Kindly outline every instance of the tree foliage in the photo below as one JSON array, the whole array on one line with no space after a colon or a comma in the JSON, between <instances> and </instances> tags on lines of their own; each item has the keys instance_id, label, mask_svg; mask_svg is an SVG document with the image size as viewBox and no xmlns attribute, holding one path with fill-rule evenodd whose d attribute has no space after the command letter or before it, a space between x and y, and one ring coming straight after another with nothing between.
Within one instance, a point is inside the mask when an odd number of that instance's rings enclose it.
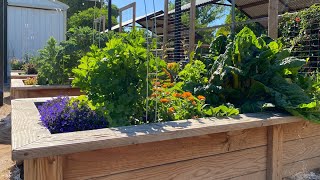
<instances>
[{"instance_id":1,"label":"tree foliage","mask_svg":"<svg viewBox=\"0 0 320 180\"><path fill-rule=\"evenodd\" d=\"M256 34L260 36L261 35L266 33L266 32L265 28L260 25L259 23L253 23L255 22L247 24L239 25L238 24L235 28L235 34L239 33L244 27L248 27L249 28ZM235 21L238 22L244 22L250 20L245 14L240 11L241 10L236 9L235 12ZM217 36L222 35L226 36L230 34L231 34L231 28L230 26L226 26L218 29L216 34ZM231 24L232 22L232 12L230 9L230 13L227 16L225 22L225 24Z\"/></svg>"},{"instance_id":2,"label":"tree foliage","mask_svg":"<svg viewBox=\"0 0 320 180\"><path fill-rule=\"evenodd\" d=\"M68 5L69 7L68 11L67 12L67 17L69 18L74 14L87 9L90 8L95 7L95 6L99 8L101 7L101 3L97 2L96 4L94 1L82 0L59 0L59 1Z\"/></svg>"},{"instance_id":3,"label":"tree foliage","mask_svg":"<svg viewBox=\"0 0 320 180\"><path fill-rule=\"evenodd\" d=\"M108 21L108 11L106 7L104 6L102 9L98 8L89 8L85 10L75 13L69 18L68 23L68 28L88 27L93 28L93 23L94 19L97 19L98 17L105 16L106 20L106 24ZM118 8L116 6L112 6L112 25L116 25L117 23L118 12ZM102 32L102 26L100 29L101 29Z\"/></svg>"}]
</instances>

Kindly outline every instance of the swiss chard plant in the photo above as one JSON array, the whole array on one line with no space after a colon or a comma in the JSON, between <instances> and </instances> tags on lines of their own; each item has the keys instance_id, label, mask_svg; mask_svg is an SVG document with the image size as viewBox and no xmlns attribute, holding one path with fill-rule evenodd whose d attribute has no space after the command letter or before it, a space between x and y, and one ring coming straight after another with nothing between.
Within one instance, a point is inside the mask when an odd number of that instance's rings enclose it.
<instances>
[{"instance_id":1,"label":"swiss chard plant","mask_svg":"<svg viewBox=\"0 0 320 180\"><path fill-rule=\"evenodd\" d=\"M217 101L223 102L230 102L241 108L242 113L253 112L258 112L270 107L287 111L295 115L301 116L307 119L315 121L319 121L320 113L319 111L318 100L311 89L316 87L312 85L310 78L299 74L299 70L306 62L307 60L290 57L290 50L284 49L280 41L273 41L264 37L258 37L248 28L244 28L240 33L235 36L234 40L227 45L226 51L215 60L210 71L209 85L206 87L199 87L200 91L206 88L215 90L217 91L211 91L211 95L217 97Z\"/></svg>"}]
</instances>

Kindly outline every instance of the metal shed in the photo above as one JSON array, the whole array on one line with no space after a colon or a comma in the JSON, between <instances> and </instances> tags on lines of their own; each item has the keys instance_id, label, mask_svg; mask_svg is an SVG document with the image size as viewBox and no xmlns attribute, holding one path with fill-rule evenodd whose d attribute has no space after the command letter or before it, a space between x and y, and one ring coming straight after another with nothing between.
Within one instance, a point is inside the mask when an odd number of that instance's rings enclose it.
<instances>
[{"instance_id":1,"label":"metal shed","mask_svg":"<svg viewBox=\"0 0 320 180\"><path fill-rule=\"evenodd\" d=\"M66 14L68 6L56 0L8 0L8 12L7 16L8 26L8 40L7 45L8 61L14 58L21 59L29 55L35 55L39 49L43 48L47 41L51 36L55 38L58 42L65 40L65 38L67 17Z\"/></svg>"}]
</instances>

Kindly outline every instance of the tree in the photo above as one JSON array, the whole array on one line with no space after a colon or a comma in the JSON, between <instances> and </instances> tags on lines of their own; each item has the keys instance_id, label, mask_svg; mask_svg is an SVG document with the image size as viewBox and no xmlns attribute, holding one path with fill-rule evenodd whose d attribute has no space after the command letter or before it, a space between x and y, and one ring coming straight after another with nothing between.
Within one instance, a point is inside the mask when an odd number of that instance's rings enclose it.
<instances>
[{"instance_id":1,"label":"tree","mask_svg":"<svg viewBox=\"0 0 320 180\"><path fill-rule=\"evenodd\" d=\"M249 28L258 36L259 36L266 33L266 32L265 28L258 23L254 22L252 23L239 25L235 26L235 34L239 33L244 27L248 27ZM248 17L243 13L239 10L237 8L235 11L235 21L238 22L244 22L249 20L249 17ZM228 36L231 32L231 28L230 26L226 26L218 29L216 34L217 36L222 35ZM225 23L226 24L231 24L232 22L232 13L230 9L230 12L226 18Z\"/></svg>"},{"instance_id":2,"label":"tree","mask_svg":"<svg viewBox=\"0 0 320 180\"><path fill-rule=\"evenodd\" d=\"M96 7L95 6L99 8L101 7L101 4L98 0L97 2L85 0L59 0L59 1L68 5L69 7L69 8L67 12L67 17L69 18L74 14L92 7Z\"/></svg>"},{"instance_id":3,"label":"tree","mask_svg":"<svg viewBox=\"0 0 320 180\"><path fill-rule=\"evenodd\" d=\"M105 16L106 18L106 22L108 22L108 11L106 7L105 6L102 8L90 8L76 13L69 18L68 24L68 28L88 27L92 28L94 19L99 18L97 17ZM112 7L112 24L115 25L117 24L118 9L114 4Z\"/></svg>"}]
</instances>

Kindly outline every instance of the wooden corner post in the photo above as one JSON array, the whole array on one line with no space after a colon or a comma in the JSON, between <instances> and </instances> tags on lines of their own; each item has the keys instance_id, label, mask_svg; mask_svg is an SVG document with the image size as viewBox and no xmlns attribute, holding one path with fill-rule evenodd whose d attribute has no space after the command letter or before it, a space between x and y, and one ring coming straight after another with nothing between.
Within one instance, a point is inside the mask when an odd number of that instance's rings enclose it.
<instances>
[{"instance_id":1,"label":"wooden corner post","mask_svg":"<svg viewBox=\"0 0 320 180\"><path fill-rule=\"evenodd\" d=\"M27 180L44 180L42 179L51 180L63 180L63 157L59 156L53 156L51 157L41 158L26 160L24 160L24 179Z\"/></svg>"},{"instance_id":2,"label":"wooden corner post","mask_svg":"<svg viewBox=\"0 0 320 180\"><path fill-rule=\"evenodd\" d=\"M269 0L268 13L268 33L269 37L274 38L272 39L277 39L278 37L278 16L279 0Z\"/></svg>"},{"instance_id":3,"label":"wooden corner post","mask_svg":"<svg viewBox=\"0 0 320 180\"><path fill-rule=\"evenodd\" d=\"M195 46L195 27L196 11L196 0L191 0L190 15L190 23L189 40L189 57L191 53L193 50L194 52Z\"/></svg>"},{"instance_id":4,"label":"wooden corner post","mask_svg":"<svg viewBox=\"0 0 320 180\"><path fill-rule=\"evenodd\" d=\"M274 125L268 127L268 132L267 138L268 136L267 161L267 180L282 180L282 162L283 156L282 158L283 150L283 130L282 125Z\"/></svg>"}]
</instances>

